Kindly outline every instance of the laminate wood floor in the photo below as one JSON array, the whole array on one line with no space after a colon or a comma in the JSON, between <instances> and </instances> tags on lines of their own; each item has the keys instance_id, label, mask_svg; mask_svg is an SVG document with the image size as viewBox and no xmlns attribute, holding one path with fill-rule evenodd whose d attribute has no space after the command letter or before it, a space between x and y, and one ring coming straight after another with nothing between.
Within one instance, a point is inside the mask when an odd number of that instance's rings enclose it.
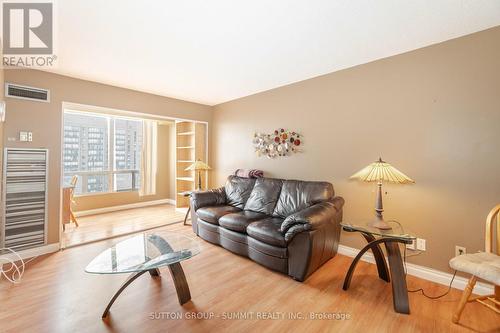
<instances>
[{"instance_id":1,"label":"laminate wood floor","mask_svg":"<svg viewBox=\"0 0 500 333\"><path fill-rule=\"evenodd\" d=\"M185 214L175 210L175 206L166 204L152 206L125 210L81 217L77 218L79 228L72 223L67 225L62 235L64 247L70 247L76 245L114 237L174 223L184 220Z\"/></svg>"},{"instance_id":2,"label":"laminate wood floor","mask_svg":"<svg viewBox=\"0 0 500 333\"><path fill-rule=\"evenodd\" d=\"M465 332L469 331L500 332L500 317L478 304L469 304L463 313L461 325L451 324L451 316L460 296L460 291L454 290L442 300L430 300L418 294L410 294L411 315L398 314L393 311L391 286L378 278L375 265L361 262L348 292L342 290L343 277L352 259L339 254L323 266L303 284L286 276L269 270L253 262L194 236L189 225L175 224L161 229L180 233L195 238L200 244L202 253L182 263L191 290L192 300L183 306L179 305L168 269L161 269L161 279L153 279L147 273L131 284L121 295L112 307L109 318L101 321L101 314L106 304L125 279L127 275L90 275L83 270L93 257L123 237L72 248L37 258L29 263L22 282L16 286L0 279L0 332L246 332ZM445 286L408 276L409 288L424 287L429 294L437 294L446 290ZM321 320L316 317L331 317Z\"/></svg>"}]
</instances>

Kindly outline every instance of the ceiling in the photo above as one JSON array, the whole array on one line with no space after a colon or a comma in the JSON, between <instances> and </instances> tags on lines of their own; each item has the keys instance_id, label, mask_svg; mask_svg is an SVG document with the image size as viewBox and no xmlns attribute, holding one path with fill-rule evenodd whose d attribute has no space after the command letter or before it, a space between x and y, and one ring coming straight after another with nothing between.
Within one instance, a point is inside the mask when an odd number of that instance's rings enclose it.
<instances>
[{"instance_id":1,"label":"ceiling","mask_svg":"<svg viewBox=\"0 0 500 333\"><path fill-rule=\"evenodd\" d=\"M415 0L411 1L391 0L209 0L158 0L154 1L120 0L61 0L56 3L57 46L58 68L50 71L66 75L205 104L213 105L306 79L404 52L500 25L500 0Z\"/></svg>"}]
</instances>

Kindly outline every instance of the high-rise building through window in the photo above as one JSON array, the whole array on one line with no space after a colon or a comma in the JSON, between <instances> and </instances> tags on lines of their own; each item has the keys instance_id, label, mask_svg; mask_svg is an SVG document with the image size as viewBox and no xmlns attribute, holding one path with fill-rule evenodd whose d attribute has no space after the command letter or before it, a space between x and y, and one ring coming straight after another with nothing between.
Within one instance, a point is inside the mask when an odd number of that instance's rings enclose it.
<instances>
[{"instance_id":1,"label":"high-rise building through window","mask_svg":"<svg viewBox=\"0 0 500 333\"><path fill-rule=\"evenodd\" d=\"M142 122L134 120L122 119L115 119L114 124L114 133L115 165L115 170L140 170L141 158L142 128ZM115 189L118 191L126 190L132 187L138 188L139 184L139 172L135 173L117 173L115 179Z\"/></svg>"},{"instance_id":2,"label":"high-rise building through window","mask_svg":"<svg viewBox=\"0 0 500 333\"><path fill-rule=\"evenodd\" d=\"M141 120L128 119L104 115L86 114L82 112L64 112L64 150L63 154L64 182L68 183L73 175L77 175L79 179L76 190L76 194L136 190L139 186L139 173L141 162L142 124Z\"/></svg>"}]
</instances>

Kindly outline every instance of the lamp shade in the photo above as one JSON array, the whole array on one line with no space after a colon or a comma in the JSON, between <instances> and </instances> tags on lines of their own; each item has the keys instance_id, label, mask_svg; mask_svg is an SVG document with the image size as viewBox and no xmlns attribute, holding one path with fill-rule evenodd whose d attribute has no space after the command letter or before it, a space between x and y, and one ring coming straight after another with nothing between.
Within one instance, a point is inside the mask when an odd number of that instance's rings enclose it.
<instances>
[{"instance_id":1,"label":"lamp shade","mask_svg":"<svg viewBox=\"0 0 500 333\"><path fill-rule=\"evenodd\" d=\"M369 165L356 173L349 178L366 182L386 182L402 184L411 184L416 182L410 178L400 171L388 163L379 158L379 160Z\"/></svg>"},{"instance_id":2,"label":"lamp shade","mask_svg":"<svg viewBox=\"0 0 500 333\"><path fill-rule=\"evenodd\" d=\"M197 161L185 169L186 171L191 170L197 170L195 171L202 170L211 170L211 167L209 166L205 163L200 160L197 160Z\"/></svg>"}]
</instances>

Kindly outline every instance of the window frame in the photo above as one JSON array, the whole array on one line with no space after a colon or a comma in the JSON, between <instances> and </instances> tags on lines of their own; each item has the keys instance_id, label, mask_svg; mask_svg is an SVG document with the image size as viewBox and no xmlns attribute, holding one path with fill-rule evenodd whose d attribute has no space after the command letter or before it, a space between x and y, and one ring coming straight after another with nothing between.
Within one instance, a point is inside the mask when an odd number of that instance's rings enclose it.
<instances>
[{"instance_id":1,"label":"window frame","mask_svg":"<svg viewBox=\"0 0 500 333\"><path fill-rule=\"evenodd\" d=\"M116 119L134 121L142 123L144 119L140 118L91 112L71 110L72 109L63 109L63 131L62 135L63 139L62 156L62 163L64 164L64 133L65 118L67 114L73 114L91 117L98 117L105 118L107 123L108 139L107 137L108 151L108 170L89 170L67 171L64 170L64 165L62 165L63 181L66 176L78 175L81 184L82 193L74 194L75 197L91 196L115 193L123 193L138 192L139 188L137 187L135 178L136 174L140 174L140 166L136 169L116 169L115 158L115 137ZM107 191L93 192L88 192L88 175L103 175L107 176ZM119 174L131 174L131 185L130 189L121 190L117 190L115 175Z\"/></svg>"}]
</instances>

